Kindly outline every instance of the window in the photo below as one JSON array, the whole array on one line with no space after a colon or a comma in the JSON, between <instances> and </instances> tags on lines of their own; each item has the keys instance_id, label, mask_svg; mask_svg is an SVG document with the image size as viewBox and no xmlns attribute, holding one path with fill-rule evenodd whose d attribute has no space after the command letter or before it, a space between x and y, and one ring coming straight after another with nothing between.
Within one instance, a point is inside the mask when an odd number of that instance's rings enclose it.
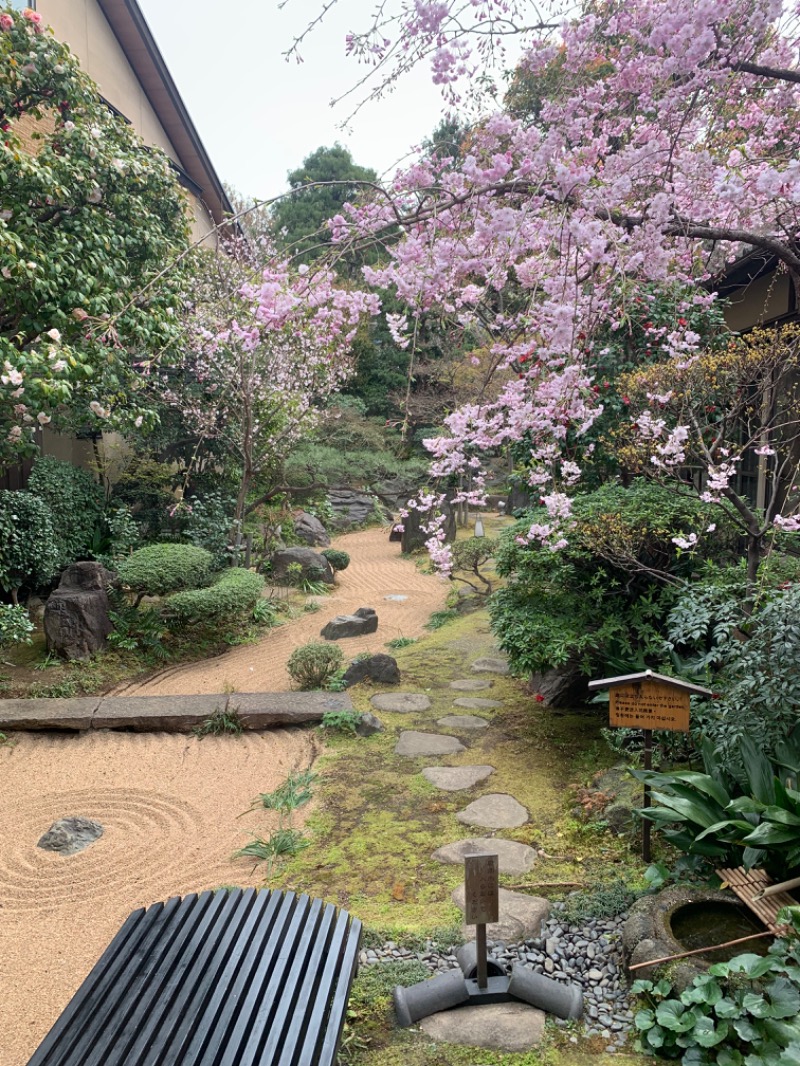
<instances>
[{"instance_id":1,"label":"window","mask_svg":"<svg viewBox=\"0 0 800 1066\"><path fill-rule=\"evenodd\" d=\"M36 6L35 0L10 0L10 4L12 8L21 11L27 8L30 9L35 10Z\"/></svg>"}]
</instances>

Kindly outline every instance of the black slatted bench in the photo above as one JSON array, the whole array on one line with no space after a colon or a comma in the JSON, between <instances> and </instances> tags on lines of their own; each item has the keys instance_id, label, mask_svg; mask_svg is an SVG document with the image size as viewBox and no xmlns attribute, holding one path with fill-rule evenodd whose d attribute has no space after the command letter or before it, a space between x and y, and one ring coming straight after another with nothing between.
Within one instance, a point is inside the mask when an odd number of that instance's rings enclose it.
<instances>
[{"instance_id":1,"label":"black slatted bench","mask_svg":"<svg viewBox=\"0 0 800 1066\"><path fill-rule=\"evenodd\" d=\"M362 923L332 905L301 894L250 890L219 891L174 898L131 914L31 1059L28 1066L333 1066L341 1034L349 993L357 968Z\"/></svg>"}]
</instances>

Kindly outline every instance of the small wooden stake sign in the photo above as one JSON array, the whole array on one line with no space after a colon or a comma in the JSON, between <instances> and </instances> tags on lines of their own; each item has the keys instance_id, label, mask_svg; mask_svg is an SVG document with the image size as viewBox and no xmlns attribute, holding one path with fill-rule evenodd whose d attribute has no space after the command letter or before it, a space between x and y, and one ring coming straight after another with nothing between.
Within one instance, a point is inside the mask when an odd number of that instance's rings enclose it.
<instances>
[{"instance_id":1,"label":"small wooden stake sign","mask_svg":"<svg viewBox=\"0 0 800 1066\"><path fill-rule=\"evenodd\" d=\"M690 698L692 694L710 696L711 692L705 688L647 670L639 673L597 680L589 683L589 691L609 688L609 724L613 727L643 729L644 745L644 770L652 770L652 730L689 731L690 711ZM643 858L648 864L651 860L651 821L643 818ZM651 806L650 786L644 785L643 808Z\"/></svg>"},{"instance_id":2,"label":"small wooden stake sign","mask_svg":"<svg viewBox=\"0 0 800 1066\"><path fill-rule=\"evenodd\" d=\"M477 973L478 988L485 990L488 986L486 925L499 921L499 855L482 853L465 856L465 923L476 925Z\"/></svg>"}]
</instances>

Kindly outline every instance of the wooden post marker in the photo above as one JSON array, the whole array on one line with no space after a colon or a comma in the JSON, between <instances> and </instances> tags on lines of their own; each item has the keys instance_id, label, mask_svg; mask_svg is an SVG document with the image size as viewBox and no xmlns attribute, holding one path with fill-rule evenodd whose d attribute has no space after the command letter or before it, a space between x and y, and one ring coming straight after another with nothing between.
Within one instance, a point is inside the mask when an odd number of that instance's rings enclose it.
<instances>
[{"instance_id":1,"label":"wooden post marker","mask_svg":"<svg viewBox=\"0 0 800 1066\"><path fill-rule=\"evenodd\" d=\"M691 694L711 696L708 689L647 670L639 673L597 680L589 683L589 690L609 689L609 724L613 727L642 729L644 738L644 770L652 770L652 730L689 731ZM643 858L648 864L651 860L651 821L643 818ZM645 784L644 788L643 809L651 805L650 786Z\"/></svg>"},{"instance_id":2,"label":"wooden post marker","mask_svg":"<svg viewBox=\"0 0 800 1066\"><path fill-rule=\"evenodd\" d=\"M476 925L477 975L477 984L480 989L488 988L486 926L499 921L499 856L495 854L474 854L465 856L465 923Z\"/></svg>"}]
</instances>

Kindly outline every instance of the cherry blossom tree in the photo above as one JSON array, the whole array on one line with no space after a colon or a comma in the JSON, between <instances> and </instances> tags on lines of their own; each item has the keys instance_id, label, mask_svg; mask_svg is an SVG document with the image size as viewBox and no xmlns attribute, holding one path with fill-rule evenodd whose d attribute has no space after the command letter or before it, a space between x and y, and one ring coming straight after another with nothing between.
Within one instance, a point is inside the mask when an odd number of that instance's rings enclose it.
<instances>
[{"instance_id":1,"label":"cherry blossom tree","mask_svg":"<svg viewBox=\"0 0 800 1066\"><path fill-rule=\"evenodd\" d=\"M331 220L337 242L386 241L389 264L363 271L370 284L394 290L411 310L393 323L397 342L413 344L415 324L435 308L473 324L479 304L499 371L513 371L498 398L466 405L445 419L444 433L430 442L435 477L452 478L472 468L479 501L481 455L524 441L531 483L541 491L551 517L534 534L555 548L562 544L571 488L581 476L578 464L564 461L564 441L586 433L602 410L602 400L593 390L599 331L618 327L624 316L619 300L642 284L697 284L698 300L708 300L707 285L745 250L756 249L772 257L800 290L800 127L797 11L772 0L643 0L592 2L558 25L522 0L405 0L348 41L350 50L374 62L378 78L395 76L420 59L431 58L435 77L454 100L464 79L474 78L488 46L508 31L525 41L521 69L542 92L531 120L499 111L478 122L457 165L427 158L397 175L383 194ZM677 325L659 339L658 354L681 371L699 357L701 337L689 326ZM490 297L514 291L514 303ZM721 468L716 483L720 490L729 472Z\"/></svg>"},{"instance_id":2,"label":"cherry blossom tree","mask_svg":"<svg viewBox=\"0 0 800 1066\"><path fill-rule=\"evenodd\" d=\"M304 266L296 276L263 239L257 245L241 240L228 243L221 254L201 252L197 259L192 302L188 309L186 333L177 359L158 358L141 366L142 379L150 390L179 413L182 423L193 438L195 459L210 447L225 463L237 483L236 521L240 522L253 510L283 488L283 463L289 450L314 428L330 396L338 391L352 373L351 345L362 315L378 313L377 299L359 290L339 288L334 273L325 267L313 271Z\"/></svg>"}]
</instances>

